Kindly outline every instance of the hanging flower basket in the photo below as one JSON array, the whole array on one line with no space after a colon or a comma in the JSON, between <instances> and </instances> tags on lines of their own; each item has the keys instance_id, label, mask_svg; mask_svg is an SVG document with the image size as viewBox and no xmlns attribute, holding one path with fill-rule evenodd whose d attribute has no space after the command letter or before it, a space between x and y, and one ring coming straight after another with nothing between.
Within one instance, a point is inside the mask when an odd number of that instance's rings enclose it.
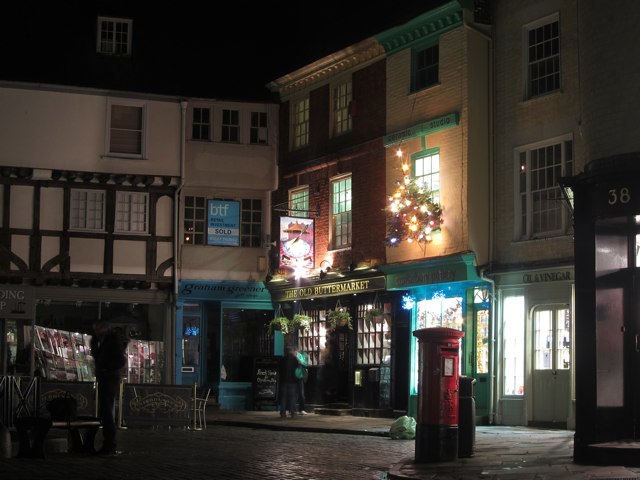
<instances>
[{"instance_id":1,"label":"hanging flower basket","mask_svg":"<svg viewBox=\"0 0 640 480\"><path fill-rule=\"evenodd\" d=\"M269 322L268 327L268 331L270 335L273 335L275 331L281 331L284 336L289 332L290 326L290 322L288 318L283 316L279 316L274 318Z\"/></svg>"},{"instance_id":2,"label":"hanging flower basket","mask_svg":"<svg viewBox=\"0 0 640 480\"><path fill-rule=\"evenodd\" d=\"M332 331L339 327L348 326L349 329L353 330L352 322L352 318L349 312L341 309L332 310L328 311L326 317L327 326L327 330Z\"/></svg>"},{"instance_id":3,"label":"hanging flower basket","mask_svg":"<svg viewBox=\"0 0 640 480\"><path fill-rule=\"evenodd\" d=\"M295 314L291 322L292 329L305 330L309 330L312 320L310 316L303 314Z\"/></svg>"},{"instance_id":4,"label":"hanging flower basket","mask_svg":"<svg viewBox=\"0 0 640 480\"><path fill-rule=\"evenodd\" d=\"M366 315L365 313L366 319L378 324L383 322L387 315L382 309L378 308L372 308L368 310L367 309Z\"/></svg>"}]
</instances>

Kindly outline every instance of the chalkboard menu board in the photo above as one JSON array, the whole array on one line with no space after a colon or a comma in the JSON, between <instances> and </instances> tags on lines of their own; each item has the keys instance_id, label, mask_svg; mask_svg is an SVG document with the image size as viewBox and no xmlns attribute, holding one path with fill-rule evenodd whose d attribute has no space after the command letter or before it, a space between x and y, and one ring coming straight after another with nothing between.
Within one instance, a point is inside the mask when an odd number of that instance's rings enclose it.
<instances>
[{"instance_id":1,"label":"chalkboard menu board","mask_svg":"<svg viewBox=\"0 0 640 480\"><path fill-rule=\"evenodd\" d=\"M253 378L253 404L256 409L262 406L277 405L278 401L279 385L279 366L281 357L273 356L267 357L256 357L254 361Z\"/></svg>"}]
</instances>

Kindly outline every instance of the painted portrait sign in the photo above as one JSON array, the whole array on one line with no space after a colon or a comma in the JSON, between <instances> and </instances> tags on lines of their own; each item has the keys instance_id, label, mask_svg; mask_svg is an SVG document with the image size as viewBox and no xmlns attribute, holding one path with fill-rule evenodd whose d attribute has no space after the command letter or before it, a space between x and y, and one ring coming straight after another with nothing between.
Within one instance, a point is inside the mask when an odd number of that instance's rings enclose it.
<instances>
[{"instance_id":1,"label":"painted portrait sign","mask_svg":"<svg viewBox=\"0 0 640 480\"><path fill-rule=\"evenodd\" d=\"M292 268L314 268L314 219L294 217L281 217L280 222L280 266Z\"/></svg>"}]
</instances>

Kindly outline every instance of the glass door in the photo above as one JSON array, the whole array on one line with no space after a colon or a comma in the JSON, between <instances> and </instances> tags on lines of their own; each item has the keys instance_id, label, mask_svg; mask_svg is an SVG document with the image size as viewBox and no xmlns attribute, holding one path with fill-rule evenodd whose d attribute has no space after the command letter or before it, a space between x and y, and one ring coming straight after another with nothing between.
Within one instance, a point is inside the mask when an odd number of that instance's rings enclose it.
<instances>
[{"instance_id":1,"label":"glass door","mask_svg":"<svg viewBox=\"0 0 640 480\"><path fill-rule=\"evenodd\" d=\"M549 306L535 307L533 314L533 343L532 402L533 408L532 423L541 426L545 425L566 428L570 405L571 359L571 311L567 305Z\"/></svg>"}]
</instances>

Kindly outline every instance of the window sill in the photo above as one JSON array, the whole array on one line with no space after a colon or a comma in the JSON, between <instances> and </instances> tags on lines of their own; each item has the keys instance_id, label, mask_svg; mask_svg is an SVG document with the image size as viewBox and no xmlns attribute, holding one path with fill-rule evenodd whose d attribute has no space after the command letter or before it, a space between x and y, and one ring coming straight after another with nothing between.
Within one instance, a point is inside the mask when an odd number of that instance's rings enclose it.
<instances>
[{"instance_id":1,"label":"window sill","mask_svg":"<svg viewBox=\"0 0 640 480\"><path fill-rule=\"evenodd\" d=\"M71 233L80 233L101 234L107 234L106 230L102 229L89 229L75 228L71 227L67 230Z\"/></svg>"},{"instance_id":2,"label":"window sill","mask_svg":"<svg viewBox=\"0 0 640 480\"><path fill-rule=\"evenodd\" d=\"M332 254L344 252L349 251L351 251L352 247L350 246L345 246L347 247L334 248L330 248L327 250L327 254L332 253Z\"/></svg>"},{"instance_id":3,"label":"window sill","mask_svg":"<svg viewBox=\"0 0 640 480\"><path fill-rule=\"evenodd\" d=\"M137 236L141 237L145 236L149 236L151 235L147 232L136 232L118 231L114 231L114 235L119 236Z\"/></svg>"},{"instance_id":4,"label":"window sill","mask_svg":"<svg viewBox=\"0 0 640 480\"><path fill-rule=\"evenodd\" d=\"M148 160L148 158L144 157L141 155L129 155L123 154L107 153L109 154L104 154L99 157L102 159L107 159L128 160Z\"/></svg>"},{"instance_id":5,"label":"window sill","mask_svg":"<svg viewBox=\"0 0 640 480\"><path fill-rule=\"evenodd\" d=\"M526 238L518 239L511 241L512 245L525 245L530 243L543 241L562 240L573 239L573 233L558 233L556 234L549 234L548 236L531 238Z\"/></svg>"},{"instance_id":6,"label":"window sill","mask_svg":"<svg viewBox=\"0 0 640 480\"><path fill-rule=\"evenodd\" d=\"M439 82L434 84L423 87L417 90L415 90L411 89L408 94L409 97L425 94L436 88L441 87L441 83Z\"/></svg>"},{"instance_id":7,"label":"window sill","mask_svg":"<svg viewBox=\"0 0 640 480\"><path fill-rule=\"evenodd\" d=\"M549 99L553 97L562 95L564 92L561 88L553 91L532 97L527 97L522 100L520 104L524 105L536 103L536 102L546 100L544 99Z\"/></svg>"}]
</instances>

